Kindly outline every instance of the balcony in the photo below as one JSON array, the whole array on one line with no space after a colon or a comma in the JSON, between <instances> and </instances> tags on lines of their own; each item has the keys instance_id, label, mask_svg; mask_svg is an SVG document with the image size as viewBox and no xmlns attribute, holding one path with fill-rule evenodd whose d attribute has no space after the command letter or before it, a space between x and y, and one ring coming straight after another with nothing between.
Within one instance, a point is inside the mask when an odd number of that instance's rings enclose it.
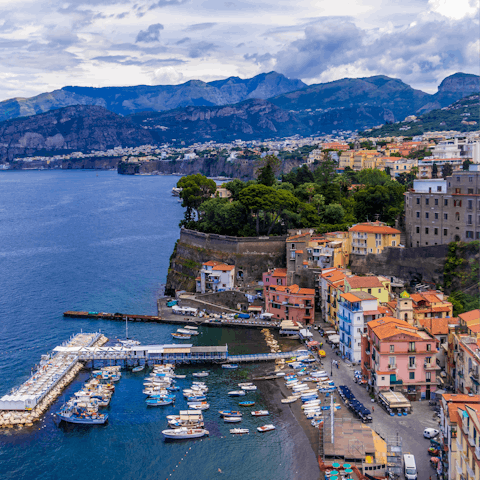
<instances>
[{"instance_id":1,"label":"balcony","mask_svg":"<svg viewBox=\"0 0 480 480\"><path fill-rule=\"evenodd\" d=\"M409 369L416 369L417 367L417 365L415 364L410 365L409 363L408 368Z\"/></svg>"},{"instance_id":2,"label":"balcony","mask_svg":"<svg viewBox=\"0 0 480 480\"><path fill-rule=\"evenodd\" d=\"M398 379L394 381L390 381L390 385L403 385L403 381L402 379Z\"/></svg>"},{"instance_id":3,"label":"balcony","mask_svg":"<svg viewBox=\"0 0 480 480\"><path fill-rule=\"evenodd\" d=\"M396 364L390 364L387 366L388 370L396 370L397 367Z\"/></svg>"},{"instance_id":4,"label":"balcony","mask_svg":"<svg viewBox=\"0 0 480 480\"><path fill-rule=\"evenodd\" d=\"M457 460L456 465L456 470L458 475L462 476L463 472L463 471L458 462Z\"/></svg>"},{"instance_id":5,"label":"balcony","mask_svg":"<svg viewBox=\"0 0 480 480\"><path fill-rule=\"evenodd\" d=\"M365 369L369 371L371 371L372 370L369 364L370 363L364 362L364 364L363 364Z\"/></svg>"},{"instance_id":6,"label":"balcony","mask_svg":"<svg viewBox=\"0 0 480 480\"><path fill-rule=\"evenodd\" d=\"M463 449L461 442L461 439L456 438L456 441L457 451L462 451Z\"/></svg>"},{"instance_id":7,"label":"balcony","mask_svg":"<svg viewBox=\"0 0 480 480\"><path fill-rule=\"evenodd\" d=\"M468 425L466 421L466 418L465 421L462 425L462 430L467 436L469 433L469 429Z\"/></svg>"},{"instance_id":8,"label":"balcony","mask_svg":"<svg viewBox=\"0 0 480 480\"><path fill-rule=\"evenodd\" d=\"M478 461L479 459L480 461L480 447L478 446L476 446L475 449L475 455Z\"/></svg>"},{"instance_id":9,"label":"balcony","mask_svg":"<svg viewBox=\"0 0 480 480\"><path fill-rule=\"evenodd\" d=\"M474 438L470 435L468 435L468 441L469 445L473 447L475 446L475 442Z\"/></svg>"},{"instance_id":10,"label":"balcony","mask_svg":"<svg viewBox=\"0 0 480 480\"><path fill-rule=\"evenodd\" d=\"M473 479L475 479L475 474L471 467L470 467L468 463L466 463L466 467L468 475Z\"/></svg>"}]
</instances>

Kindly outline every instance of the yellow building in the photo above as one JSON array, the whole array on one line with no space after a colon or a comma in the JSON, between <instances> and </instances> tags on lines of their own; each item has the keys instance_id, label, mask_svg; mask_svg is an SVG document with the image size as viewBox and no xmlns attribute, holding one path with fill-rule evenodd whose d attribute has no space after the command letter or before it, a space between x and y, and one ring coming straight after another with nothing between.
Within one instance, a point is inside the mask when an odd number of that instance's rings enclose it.
<instances>
[{"instance_id":1,"label":"yellow building","mask_svg":"<svg viewBox=\"0 0 480 480\"><path fill-rule=\"evenodd\" d=\"M353 167L352 167L355 171L359 171L368 168L376 168L368 165L375 165L377 160L382 156L375 150L359 150L354 152L353 163Z\"/></svg>"},{"instance_id":2,"label":"yellow building","mask_svg":"<svg viewBox=\"0 0 480 480\"><path fill-rule=\"evenodd\" d=\"M347 167L349 167L353 169L354 157L355 152L352 150L348 151L344 151L340 154L339 161L339 169L343 170Z\"/></svg>"},{"instance_id":3,"label":"yellow building","mask_svg":"<svg viewBox=\"0 0 480 480\"><path fill-rule=\"evenodd\" d=\"M362 277L358 276L345 277L344 286L345 293L353 292L364 292L370 294L376 298L377 298L380 303L386 303L390 301L391 285L389 280L382 276L366 276Z\"/></svg>"},{"instance_id":4,"label":"yellow building","mask_svg":"<svg viewBox=\"0 0 480 480\"><path fill-rule=\"evenodd\" d=\"M385 247L400 247L400 231L388 226L381 222L369 222L367 223L363 223L352 226L349 230L350 241L352 249L350 253L362 255L381 253Z\"/></svg>"}]
</instances>

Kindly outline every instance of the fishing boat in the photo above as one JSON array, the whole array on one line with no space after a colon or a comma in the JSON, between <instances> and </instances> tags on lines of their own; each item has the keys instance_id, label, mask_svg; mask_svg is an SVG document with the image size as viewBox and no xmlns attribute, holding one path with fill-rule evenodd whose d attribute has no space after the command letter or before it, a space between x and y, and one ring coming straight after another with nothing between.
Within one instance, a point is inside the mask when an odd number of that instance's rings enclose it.
<instances>
[{"instance_id":1,"label":"fishing boat","mask_svg":"<svg viewBox=\"0 0 480 480\"><path fill-rule=\"evenodd\" d=\"M173 403L174 403L174 399L170 398L163 397L155 398L151 397L153 398L147 398L146 401L147 406L162 406L169 405Z\"/></svg>"},{"instance_id":2,"label":"fishing boat","mask_svg":"<svg viewBox=\"0 0 480 480\"><path fill-rule=\"evenodd\" d=\"M209 409L210 405L207 403L200 403L202 404L190 405L189 403L189 408L197 410L205 410Z\"/></svg>"},{"instance_id":3,"label":"fishing boat","mask_svg":"<svg viewBox=\"0 0 480 480\"><path fill-rule=\"evenodd\" d=\"M240 389L247 391L253 391L257 390L257 386L253 385L245 385L240 387L242 388Z\"/></svg>"},{"instance_id":4,"label":"fishing boat","mask_svg":"<svg viewBox=\"0 0 480 480\"><path fill-rule=\"evenodd\" d=\"M199 327L195 326L188 325L183 327L184 329L193 330L198 330L198 328Z\"/></svg>"},{"instance_id":5,"label":"fishing boat","mask_svg":"<svg viewBox=\"0 0 480 480\"><path fill-rule=\"evenodd\" d=\"M167 415L166 417L169 422L171 420L176 421L188 421L203 422L203 414L200 412L192 410L182 410L177 414L171 415Z\"/></svg>"},{"instance_id":6,"label":"fishing boat","mask_svg":"<svg viewBox=\"0 0 480 480\"><path fill-rule=\"evenodd\" d=\"M228 395L231 396L245 396L246 394L247 393L243 390L238 390L240 391L232 391L228 392Z\"/></svg>"},{"instance_id":7,"label":"fishing boat","mask_svg":"<svg viewBox=\"0 0 480 480\"><path fill-rule=\"evenodd\" d=\"M243 414L239 411L224 410L220 410L219 412L222 417L228 416L232 416L241 417Z\"/></svg>"},{"instance_id":8,"label":"fishing boat","mask_svg":"<svg viewBox=\"0 0 480 480\"><path fill-rule=\"evenodd\" d=\"M249 434L249 429L235 428L234 429L230 429L230 433L233 434Z\"/></svg>"},{"instance_id":9,"label":"fishing boat","mask_svg":"<svg viewBox=\"0 0 480 480\"><path fill-rule=\"evenodd\" d=\"M187 340L191 338L191 335L184 334L175 332L171 333L172 337L177 338L175 339Z\"/></svg>"},{"instance_id":10,"label":"fishing boat","mask_svg":"<svg viewBox=\"0 0 480 480\"><path fill-rule=\"evenodd\" d=\"M242 383L238 383L239 388L240 387L244 386L248 386L255 385L251 382L246 382Z\"/></svg>"},{"instance_id":11,"label":"fishing boat","mask_svg":"<svg viewBox=\"0 0 480 480\"><path fill-rule=\"evenodd\" d=\"M174 375L174 378L179 379L185 379L186 377L186 375L181 375L178 374Z\"/></svg>"},{"instance_id":12,"label":"fishing boat","mask_svg":"<svg viewBox=\"0 0 480 480\"><path fill-rule=\"evenodd\" d=\"M178 330L177 328L177 333L185 334L189 335L193 335L194 336L199 335L199 332L197 331L183 328L179 328Z\"/></svg>"},{"instance_id":13,"label":"fishing boat","mask_svg":"<svg viewBox=\"0 0 480 480\"><path fill-rule=\"evenodd\" d=\"M225 417L224 418L224 422L227 423L236 423L241 422L242 418L243 417L239 417L227 416Z\"/></svg>"},{"instance_id":14,"label":"fishing boat","mask_svg":"<svg viewBox=\"0 0 480 480\"><path fill-rule=\"evenodd\" d=\"M143 371L145 367L145 365L141 365L141 366L134 367L132 370L133 373L135 373Z\"/></svg>"},{"instance_id":15,"label":"fishing boat","mask_svg":"<svg viewBox=\"0 0 480 480\"><path fill-rule=\"evenodd\" d=\"M184 439L199 438L209 434L209 432L202 428L197 429L181 428L176 429L171 429L163 430L162 433L166 439Z\"/></svg>"},{"instance_id":16,"label":"fishing boat","mask_svg":"<svg viewBox=\"0 0 480 480\"><path fill-rule=\"evenodd\" d=\"M188 402L201 402L206 400L206 396L202 396L196 395L198 396L193 395L186 397L186 398Z\"/></svg>"},{"instance_id":17,"label":"fishing boat","mask_svg":"<svg viewBox=\"0 0 480 480\"><path fill-rule=\"evenodd\" d=\"M244 407L250 407L256 404L255 403L254 401L245 401L243 402L239 402L239 406Z\"/></svg>"},{"instance_id":18,"label":"fishing boat","mask_svg":"<svg viewBox=\"0 0 480 480\"><path fill-rule=\"evenodd\" d=\"M222 367L224 369L238 369L239 366L236 364L223 364Z\"/></svg>"},{"instance_id":19,"label":"fishing boat","mask_svg":"<svg viewBox=\"0 0 480 480\"><path fill-rule=\"evenodd\" d=\"M177 391L181 388L180 387L173 385L169 386L167 388L168 391Z\"/></svg>"},{"instance_id":20,"label":"fishing boat","mask_svg":"<svg viewBox=\"0 0 480 480\"><path fill-rule=\"evenodd\" d=\"M195 377L206 377L210 374L209 373L208 371L202 371L200 372L196 372L192 373L192 376Z\"/></svg>"},{"instance_id":21,"label":"fishing boat","mask_svg":"<svg viewBox=\"0 0 480 480\"><path fill-rule=\"evenodd\" d=\"M275 430L275 426L270 424L266 424L268 425L261 426L257 428L258 431L264 433L262 432L267 432L273 430Z\"/></svg>"},{"instance_id":22,"label":"fishing boat","mask_svg":"<svg viewBox=\"0 0 480 480\"><path fill-rule=\"evenodd\" d=\"M281 399L281 403L286 404L293 403L298 400L298 397L288 397L284 399Z\"/></svg>"},{"instance_id":23,"label":"fishing boat","mask_svg":"<svg viewBox=\"0 0 480 480\"><path fill-rule=\"evenodd\" d=\"M105 424L108 420L108 414L101 414L96 412L92 412L84 408L79 408L75 406L64 406L60 411L55 414L56 419L60 422L63 421L69 423L88 425Z\"/></svg>"},{"instance_id":24,"label":"fishing boat","mask_svg":"<svg viewBox=\"0 0 480 480\"><path fill-rule=\"evenodd\" d=\"M287 373L283 372L279 371L281 372L276 372L276 376L283 376L283 378L286 374Z\"/></svg>"},{"instance_id":25,"label":"fishing boat","mask_svg":"<svg viewBox=\"0 0 480 480\"><path fill-rule=\"evenodd\" d=\"M255 411L251 412L251 415L254 416L267 416L269 415L269 411L267 410L261 410L259 411Z\"/></svg>"}]
</instances>

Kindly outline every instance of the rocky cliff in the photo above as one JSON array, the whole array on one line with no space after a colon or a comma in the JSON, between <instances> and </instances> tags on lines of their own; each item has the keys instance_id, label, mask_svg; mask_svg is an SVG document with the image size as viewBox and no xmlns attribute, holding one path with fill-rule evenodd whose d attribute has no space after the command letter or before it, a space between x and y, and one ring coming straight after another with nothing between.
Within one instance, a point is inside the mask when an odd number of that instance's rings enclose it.
<instances>
[{"instance_id":1,"label":"rocky cliff","mask_svg":"<svg viewBox=\"0 0 480 480\"><path fill-rule=\"evenodd\" d=\"M31 155L75 152L73 151L88 152L95 150L101 151L120 146L131 147L154 143L151 133L130 121L101 107L77 105L29 117L20 118L0 123L0 161L9 161L20 155Z\"/></svg>"}]
</instances>

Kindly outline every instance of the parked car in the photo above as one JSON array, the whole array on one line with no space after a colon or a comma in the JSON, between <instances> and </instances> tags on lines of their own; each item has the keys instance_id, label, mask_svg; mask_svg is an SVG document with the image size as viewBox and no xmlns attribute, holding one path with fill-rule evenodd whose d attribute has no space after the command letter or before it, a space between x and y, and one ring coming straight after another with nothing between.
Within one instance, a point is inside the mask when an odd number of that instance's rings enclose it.
<instances>
[{"instance_id":1,"label":"parked car","mask_svg":"<svg viewBox=\"0 0 480 480\"><path fill-rule=\"evenodd\" d=\"M439 433L439 430L432 428L426 428L423 433L424 437L429 439L432 438L436 437Z\"/></svg>"}]
</instances>

